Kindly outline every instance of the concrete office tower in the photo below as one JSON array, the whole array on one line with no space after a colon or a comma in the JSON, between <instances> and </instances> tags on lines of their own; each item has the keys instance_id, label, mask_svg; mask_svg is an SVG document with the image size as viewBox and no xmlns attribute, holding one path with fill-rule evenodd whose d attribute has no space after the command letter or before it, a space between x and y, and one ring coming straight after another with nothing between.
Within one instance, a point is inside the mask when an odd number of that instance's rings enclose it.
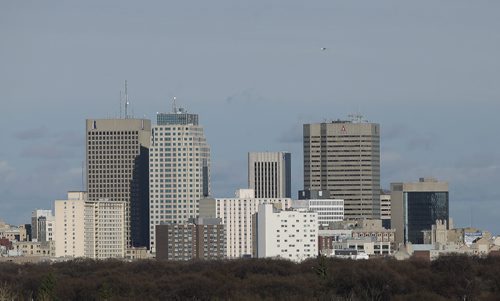
<instances>
[{"instance_id":1,"label":"concrete office tower","mask_svg":"<svg viewBox=\"0 0 500 301\"><path fill-rule=\"evenodd\" d=\"M250 256L253 254L252 235L252 215L257 212L259 204L267 203L274 204L279 207L284 209L291 208L291 198L256 198L253 189L241 189L236 191L236 198L208 198L200 200L200 209L199 213L200 217L204 217L221 218L226 228L227 247L226 248L228 258L239 258L245 256Z\"/></svg>"},{"instance_id":2,"label":"concrete office tower","mask_svg":"<svg viewBox=\"0 0 500 301\"><path fill-rule=\"evenodd\" d=\"M300 261L310 258L315 258L318 253L318 228L317 213L306 209L284 210L280 210L276 208L271 204L260 204L258 207L258 212L256 216L256 236L254 249L258 258L275 257L287 259L294 261Z\"/></svg>"},{"instance_id":3,"label":"concrete office tower","mask_svg":"<svg viewBox=\"0 0 500 301\"><path fill-rule=\"evenodd\" d=\"M343 199L345 208L344 214L346 219L368 218L380 218L380 130L378 124L358 121L334 121L330 123L304 124L303 128L304 150L304 190L329 190L331 199Z\"/></svg>"},{"instance_id":4,"label":"concrete office tower","mask_svg":"<svg viewBox=\"0 0 500 301\"><path fill-rule=\"evenodd\" d=\"M126 246L140 247L149 245L148 236L149 217L148 162L151 131L151 121L146 119L87 119L86 124L86 162L88 201L97 201L103 199L124 203L126 214Z\"/></svg>"},{"instance_id":5,"label":"concrete office tower","mask_svg":"<svg viewBox=\"0 0 500 301\"><path fill-rule=\"evenodd\" d=\"M181 224L164 224L156 225L156 258L160 260L190 260L194 259L209 260L224 259L226 256L226 247L225 228L220 219L212 218L198 218L191 219L189 223Z\"/></svg>"},{"instance_id":6,"label":"concrete office tower","mask_svg":"<svg viewBox=\"0 0 500 301\"><path fill-rule=\"evenodd\" d=\"M52 210L41 209L37 209L32 211L31 224L32 230L32 234L31 241L47 241L47 231L48 233L47 221L53 221L53 217Z\"/></svg>"},{"instance_id":7,"label":"concrete office tower","mask_svg":"<svg viewBox=\"0 0 500 301\"><path fill-rule=\"evenodd\" d=\"M85 218L85 200L88 198L86 192L74 191L76 192L68 192L67 200L55 200L55 219L56 223L55 234L55 257L84 257L85 233L84 224Z\"/></svg>"},{"instance_id":8,"label":"concrete office tower","mask_svg":"<svg viewBox=\"0 0 500 301\"><path fill-rule=\"evenodd\" d=\"M155 253L155 225L162 223L186 223L189 218L198 217L198 200L210 194L210 148L205 138L203 128L198 123L198 115L186 113L183 109L174 108L174 112L170 113L161 113L157 115L157 125L153 127L151 141L151 149L149 161L149 187L150 191L149 210L150 226L149 230L150 246L151 251Z\"/></svg>"},{"instance_id":9,"label":"concrete office tower","mask_svg":"<svg viewBox=\"0 0 500 301\"><path fill-rule=\"evenodd\" d=\"M286 152L250 152L248 155L248 188L255 190L255 198L291 198L291 154Z\"/></svg>"},{"instance_id":10,"label":"concrete office tower","mask_svg":"<svg viewBox=\"0 0 500 301\"><path fill-rule=\"evenodd\" d=\"M84 251L85 257L96 259L119 258L123 258L125 254L125 244L126 240L125 231L126 224L125 202L121 202L106 200L100 200L98 201L89 201L85 202L84 241Z\"/></svg>"},{"instance_id":11,"label":"concrete office tower","mask_svg":"<svg viewBox=\"0 0 500 301\"><path fill-rule=\"evenodd\" d=\"M396 229L396 242L397 244L410 242L414 244L423 244L423 230L431 230L433 225L439 220L449 221L449 200L448 183L444 182L439 182L435 179L431 178L420 178L418 183L391 183L391 224L393 229Z\"/></svg>"}]
</instances>

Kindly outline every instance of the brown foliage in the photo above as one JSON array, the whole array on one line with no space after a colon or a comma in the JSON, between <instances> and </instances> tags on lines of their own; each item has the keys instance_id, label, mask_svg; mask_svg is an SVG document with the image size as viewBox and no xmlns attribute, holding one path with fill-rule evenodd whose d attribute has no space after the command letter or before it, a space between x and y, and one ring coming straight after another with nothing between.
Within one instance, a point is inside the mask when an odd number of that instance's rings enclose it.
<instances>
[{"instance_id":1,"label":"brown foliage","mask_svg":"<svg viewBox=\"0 0 500 301\"><path fill-rule=\"evenodd\" d=\"M79 259L62 263L17 265L12 263L0 263L0 297L18 300L208 300L497 300L500 293L500 258L475 258L460 256L447 256L432 262L414 260L400 262L390 259L378 259L362 261L331 259L327 258L308 260L298 265L286 260L263 259L247 259L227 261L198 261L188 262L138 261L130 263L115 260L99 261Z\"/></svg>"}]
</instances>

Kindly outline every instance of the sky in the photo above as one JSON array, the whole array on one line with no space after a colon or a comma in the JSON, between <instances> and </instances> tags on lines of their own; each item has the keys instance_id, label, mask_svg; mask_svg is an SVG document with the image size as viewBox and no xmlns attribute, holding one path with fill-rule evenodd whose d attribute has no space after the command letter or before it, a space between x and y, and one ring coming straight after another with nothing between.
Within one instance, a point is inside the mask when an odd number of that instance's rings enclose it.
<instances>
[{"instance_id":1,"label":"sky","mask_svg":"<svg viewBox=\"0 0 500 301\"><path fill-rule=\"evenodd\" d=\"M450 184L450 213L456 226L474 226L500 234L500 84L500 2L495 0L343 1L272 1L102 1L83 1L0 1L0 218L11 224L28 223L32 209L52 208L54 199L65 199L67 191L82 189L82 163L84 159L85 119L115 117L120 115L120 93L127 79L132 115L154 119L157 112L171 111L171 98L176 97L178 104L199 115L212 151L212 193L219 198L233 196L235 189L247 187L247 151L288 151L292 153L292 192L303 189L302 124L348 118L349 114L360 113L368 120L381 125L381 188L389 188L391 182L415 182L421 177L434 177Z\"/></svg>"}]
</instances>

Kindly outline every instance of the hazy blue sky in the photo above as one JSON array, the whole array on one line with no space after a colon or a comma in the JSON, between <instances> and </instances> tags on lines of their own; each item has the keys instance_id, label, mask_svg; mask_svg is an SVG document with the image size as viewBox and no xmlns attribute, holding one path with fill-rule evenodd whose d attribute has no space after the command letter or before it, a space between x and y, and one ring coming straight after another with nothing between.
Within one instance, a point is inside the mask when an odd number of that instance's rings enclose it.
<instances>
[{"instance_id":1,"label":"hazy blue sky","mask_svg":"<svg viewBox=\"0 0 500 301\"><path fill-rule=\"evenodd\" d=\"M459 226L473 225L500 233L500 20L500 0L345 1L229 1L0 1L0 217L11 223L27 223L33 208L51 208L54 199L63 198L68 190L82 189L81 169L84 153L84 123L86 118L112 117L119 115L119 92L127 78L134 116L154 119L157 111L170 111L170 101L173 96L191 112L199 114L212 150L212 188L214 196L230 196L238 187L246 187L247 151L292 151L294 196L302 186L302 124L346 117L350 113L359 111L369 120L381 124L381 168L383 188L396 181L414 181L423 176L431 176L449 182L451 214Z\"/></svg>"}]
</instances>

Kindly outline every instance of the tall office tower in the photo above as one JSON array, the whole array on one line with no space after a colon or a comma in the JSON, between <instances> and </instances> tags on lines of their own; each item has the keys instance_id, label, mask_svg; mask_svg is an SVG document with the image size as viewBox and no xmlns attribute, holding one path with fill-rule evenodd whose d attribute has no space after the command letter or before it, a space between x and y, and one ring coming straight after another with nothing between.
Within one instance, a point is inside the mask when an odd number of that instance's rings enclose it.
<instances>
[{"instance_id":1,"label":"tall office tower","mask_svg":"<svg viewBox=\"0 0 500 301\"><path fill-rule=\"evenodd\" d=\"M444 182L439 182L435 179L431 178L420 178L418 183L391 183L391 227L396 230L396 242L397 244L410 242L414 244L423 244L423 230L432 230L432 225L436 224L436 220L440 220L449 221L449 200L448 183Z\"/></svg>"},{"instance_id":2,"label":"tall office tower","mask_svg":"<svg viewBox=\"0 0 500 301\"><path fill-rule=\"evenodd\" d=\"M367 123L362 121L360 116L358 120L348 121L334 121L330 123L304 124L303 128L304 150L304 190L329 190L331 199L344 199L345 213L345 219L372 218L380 218L380 132L379 125L374 123Z\"/></svg>"},{"instance_id":3,"label":"tall office tower","mask_svg":"<svg viewBox=\"0 0 500 301\"><path fill-rule=\"evenodd\" d=\"M239 258L253 255L253 247L252 240L254 235L252 229L253 217L251 216L257 212L259 204L270 203L281 209L287 209L291 207L291 198L255 198L253 189L240 189L236 191L236 198L207 198L200 200L199 213L200 217L215 218L220 218L225 226L226 230L227 247L226 248L228 258Z\"/></svg>"},{"instance_id":4,"label":"tall office tower","mask_svg":"<svg viewBox=\"0 0 500 301\"><path fill-rule=\"evenodd\" d=\"M140 247L149 245L148 237L149 215L148 203L149 197L148 192L149 176L148 163L151 128L151 120L143 119L87 119L86 124L86 162L88 201L95 201L106 199L113 201L125 203L126 219L125 226L127 246Z\"/></svg>"},{"instance_id":5,"label":"tall office tower","mask_svg":"<svg viewBox=\"0 0 500 301\"><path fill-rule=\"evenodd\" d=\"M57 200L54 202L56 227L55 228L55 257L82 257L85 255L84 250L85 241L84 241L85 202L87 197L86 192L74 191L76 192L68 192L67 200Z\"/></svg>"},{"instance_id":6,"label":"tall office tower","mask_svg":"<svg viewBox=\"0 0 500 301\"><path fill-rule=\"evenodd\" d=\"M149 212L150 223L149 234L151 251L155 253L155 225L166 223L182 224L187 222L189 218L198 217L198 200L210 194L210 148L205 138L203 128L198 123L198 114L188 114L183 108L176 109L174 104L174 109L172 113L158 113L157 118L157 125L152 128L151 147L149 162L149 187L150 191Z\"/></svg>"},{"instance_id":7,"label":"tall office tower","mask_svg":"<svg viewBox=\"0 0 500 301\"><path fill-rule=\"evenodd\" d=\"M287 152L250 152L248 155L248 188L255 190L255 198L291 198L291 154Z\"/></svg>"}]
</instances>

